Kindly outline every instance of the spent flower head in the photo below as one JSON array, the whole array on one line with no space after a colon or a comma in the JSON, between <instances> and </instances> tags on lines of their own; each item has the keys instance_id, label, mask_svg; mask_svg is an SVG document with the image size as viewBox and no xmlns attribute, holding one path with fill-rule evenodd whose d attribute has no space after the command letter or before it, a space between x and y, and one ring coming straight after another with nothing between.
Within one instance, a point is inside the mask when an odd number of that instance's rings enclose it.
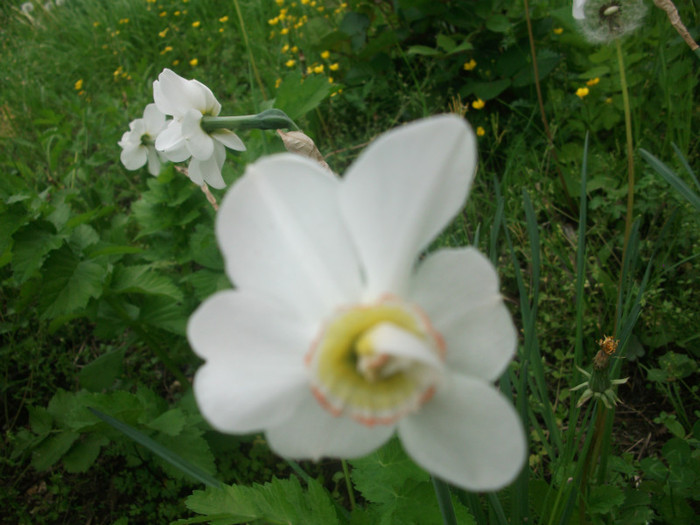
<instances>
[{"instance_id":1,"label":"spent flower head","mask_svg":"<svg viewBox=\"0 0 700 525\"><path fill-rule=\"evenodd\" d=\"M224 256L226 270L237 289L219 292L205 301L189 319L188 338L194 350L205 362L195 375L194 392L202 414L217 430L233 433L264 432L273 451L289 458L362 457L398 434L407 453L421 466L446 481L471 490L495 490L512 481L524 463L526 452L523 427L511 403L491 384L505 371L518 342L515 327L499 291L498 275L489 260L471 247L436 251L418 263L418 257L463 206L476 169L476 138L463 119L451 115L431 118L392 131L375 140L340 179L313 161L295 154L269 156L249 166L224 199L217 216L216 234Z\"/></svg>"},{"instance_id":2,"label":"spent flower head","mask_svg":"<svg viewBox=\"0 0 700 525\"><path fill-rule=\"evenodd\" d=\"M646 7L642 0L573 0L573 15L585 37L592 43L606 43L621 37L632 32L639 27L646 12Z\"/></svg>"},{"instance_id":3,"label":"spent flower head","mask_svg":"<svg viewBox=\"0 0 700 525\"><path fill-rule=\"evenodd\" d=\"M245 151L245 145L235 133L227 129L218 129L209 133L202 129L201 122L203 115L218 116L221 106L209 88L197 80L188 80L165 68L153 85L154 99L159 110L165 114L173 117L164 131L159 134L156 140L156 149L164 154L170 161L179 162L189 159L188 176L198 185L207 184L215 188L222 188L226 185L220 173L226 156L225 147L239 151Z\"/></svg>"}]
</instances>

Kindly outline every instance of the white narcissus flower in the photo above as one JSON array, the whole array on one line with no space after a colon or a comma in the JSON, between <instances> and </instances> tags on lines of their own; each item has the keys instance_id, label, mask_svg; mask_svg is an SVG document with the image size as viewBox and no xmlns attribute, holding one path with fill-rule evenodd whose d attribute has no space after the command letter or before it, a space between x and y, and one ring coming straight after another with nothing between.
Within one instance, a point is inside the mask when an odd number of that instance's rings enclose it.
<instances>
[{"instance_id":1,"label":"white narcissus flower","mask_svg":"<svg viewBox=\"0 0 700 525\"><path fill-rule=\"evenodd\" d=\"M420 254L460 210L468 194L476 166L476 138L464 120L453 115L430 118L387 133L370 145L341 180L309 159L287 153L269 157L252 164L228 192L217 215L216 230L229 276L238 288L213 295L198 308L188 322L188 338L195 352L206 361L194 378L194 392L202 414L219 431L234 433L264 431L272 450L285 457L318 459L324 456L354 458L369 454L397 432L407 453L422 467L448 482L471 490L494 490L512 481L524 463L526 449L523 428L514 408L491 384L503 373L515 351L518 336L500 293L497 273L488 259L472 248L438 250L417 264Z\"/></svg>"},{"instance_id":2,"label":"white narcissus flower","mask_svg":"<svg viewBox=\"0 0 700 525\"><path fill-rule=\"evenodd\" d=\"M161 158L155 147L156 139L166 126L166 119L164 114L159 111L155 104L151 103L146 106L142 118L133 120L129 125L130 130L124 133L118 144L122 149L120 157L122 163L129 170L136 170L148 162L148 172L155 176L159 175L161 164Z\"/></svg>"},{"instance_id":3,"label":"white narcissus flower","mask_svg":"<svg viewBox=\"0 0 700 525\"><path fill-rule=\"evenodd\" d=\"M156 148L165 154L168 159L175 162L183 161L191 157L188 167L188 176L199 185L206 183L215 188L225 188L225 183L221 175L221 168L225 159L225 146L238 151L245 151L245 145L235 133L226 129L221 129L208 133L201 128L201 120L204 115L217 116L221 110L221 106L209 88L197 80L188 80L165 68L153 85L154 99L157 106L164 114L173 116L165 131L159 135L156 141Z\"/></svg>"}]
</instances>

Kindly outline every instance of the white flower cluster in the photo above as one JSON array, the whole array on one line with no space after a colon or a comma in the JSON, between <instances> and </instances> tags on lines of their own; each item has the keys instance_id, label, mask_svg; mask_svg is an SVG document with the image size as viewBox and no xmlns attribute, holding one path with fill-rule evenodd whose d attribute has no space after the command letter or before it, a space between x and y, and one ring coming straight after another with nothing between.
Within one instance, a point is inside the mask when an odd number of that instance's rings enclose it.
<instances>
[{"instance_id":1,"label":"white flower cluster","mask_svg":"<svg viewBox=\"0 0 700 525\"><path fill-rule=\"evenodd\" d=\"M218 116L222 107L208 87L196 80L185 79L166 68L153 83L154 103L147 105L142 118L130 122L130 130L124 133L119 143L122 148L121 161L128 170L136 170L148 163L149 173L158 175L163 161L182 162L189 159L188 175L192 181L199 185L206 184L218 189L226 187L220 171L226 158L225 147L239 151L245 151L245 145L235 133L226 129L219 129L209 133L202 130L201 123L203 116ZM168 115L173 118L166 121Z\"/></svg>"}]
</instances>

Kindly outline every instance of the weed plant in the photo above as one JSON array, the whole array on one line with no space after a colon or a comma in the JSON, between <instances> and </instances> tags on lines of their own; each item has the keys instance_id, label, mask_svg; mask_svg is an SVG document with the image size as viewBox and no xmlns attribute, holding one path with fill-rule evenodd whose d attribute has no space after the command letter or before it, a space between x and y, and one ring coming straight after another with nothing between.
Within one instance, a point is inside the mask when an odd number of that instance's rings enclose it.
<instances>
[{"instance_id":1,"label":"weed plant","mask_svg":"<svg viewBox=\"0 0 700 525\"><path fill-rule=\"evenodd\" d=\"M347 1L69 0L31 3L32 11L13 0L0 4L0 348L3 436L0 501L3 523L307 523L493 523L695 524L700 510L700 393L697 385L700 350L700 189L696 173L700 155L697 59L652 2L640 29L619 42L626 74L636 175L631 221L626 219L629 190L623 95L615 45L590 45L577 29L569 3L557 0L518 2ZM120 165L118 140L152 97L152 83L165 67L210 86L228 115L254 114L273 107L284 110L314 141L334 171L341 173L379 132L443 111L462 114L478 133L480 163L470 202L432 247L475 245L497 266L503 294L519 329L518 354L499 383L525 422L530 457L516 482L499 492L478 494L430 483L430 476L409 460L396 440L360 460L293 463L271 454L262 435L230 436L215 432L200 415L189 385L199 363L184 337L188 316L210 294L230 287L212 227L216 213L198 187L170 164L156 177ZM610 379L629 379L616 388L617 406L597 396L579 405L584 390L571 390L586 380L605 335L620 341L609 363ZM273 131L240 131L248 151L228 154L222 176L230 186L255 159L285 149ZM679 15L696 39L700 36L697 3L678 3ZM100 415L106 414L136 433L130 436ZM211 190L219 202L226 190Z\"/></svg>"}]
</instances>

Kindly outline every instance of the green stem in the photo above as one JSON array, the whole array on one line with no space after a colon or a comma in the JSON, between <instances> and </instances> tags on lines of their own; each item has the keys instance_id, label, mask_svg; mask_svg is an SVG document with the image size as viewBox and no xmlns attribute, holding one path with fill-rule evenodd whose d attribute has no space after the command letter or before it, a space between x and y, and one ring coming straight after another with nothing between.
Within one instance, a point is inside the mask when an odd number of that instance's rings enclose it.
<instances>
[{"instance_id":1,"label":"green stem","mask_svg":"<svg viewBox=\"0 0 700 525\"><path fill-rule=\"evenodd\" d=\"M438 502L444 525L457 525L457 521L455 512L451 497L449 485L445 482L433 476L432 481Z\"/></svg>"},{"instance_id":2,"label":"green stem","mask_svg":"<svg viewBox=\"0 0 700 525\"><path fill-rule=\"evenodd\" d=\"M589 479L592 475L595 468L602 443L604 438L607 414L607 409L602 403L598 403L598 409L594 426L592 443L585 456L580 487L580 491L579 522L581 525L585 524L585 501L587 493L586 488Z\"/></svg>"},{"instance_id":3,"label":"green stem","mask_svg":"<svg viewBox=\"0 0 700 525\"><path fill-rule=\"evenodd\" d=\"M619 70L621 88L622 92L625 121L626 137L627 162L628 178L628 189L624 239L622 261L622 267L624 267L633 219L634 191L635 177L633 151L633 142L631 116L629 97L624 65L623 54L619 38L615 40ZM621 271L620 279L622 278L622 273ZM620 286L622 285L621 279Z\"/></svg>"},{"instance_id":4,"label":"green stem","mask_svg":"<svg viewBox=\"0 0 700 525\"><path fill-rule=\"evenodd\" d=\"M249 55L250 64L262 95L265 100L267 99L267 94L257 68L248 37L244 21L238 0L234 0L234 4L239 22L245 45Z\"/></svg>"},{"instance_id":5,"label":"green stem","mask_svg":"<svg viewBox=\"0 0 700 525\"><path fill-rule=\"evenodd\" d=\"M228 129L234 131L253 129L279 129L284 128L298 130L296 124L281 110L274 108L262 112L256 115L224 116L203 116L201 120L201 128L208 133L220 129Z\"/></svg>"},{"instance_id":6,"label":"green stem","mask_svg":"<svg viewBox=\"0 0 700 525\"><path fill-rule=\"evenodd\" d=\"M345 460L341 460L343 471L347 489L351 510L354 511L356 507L356 502L354 492L350 478L349 472L347 464Z\"/></svg>"}]
</instances>

